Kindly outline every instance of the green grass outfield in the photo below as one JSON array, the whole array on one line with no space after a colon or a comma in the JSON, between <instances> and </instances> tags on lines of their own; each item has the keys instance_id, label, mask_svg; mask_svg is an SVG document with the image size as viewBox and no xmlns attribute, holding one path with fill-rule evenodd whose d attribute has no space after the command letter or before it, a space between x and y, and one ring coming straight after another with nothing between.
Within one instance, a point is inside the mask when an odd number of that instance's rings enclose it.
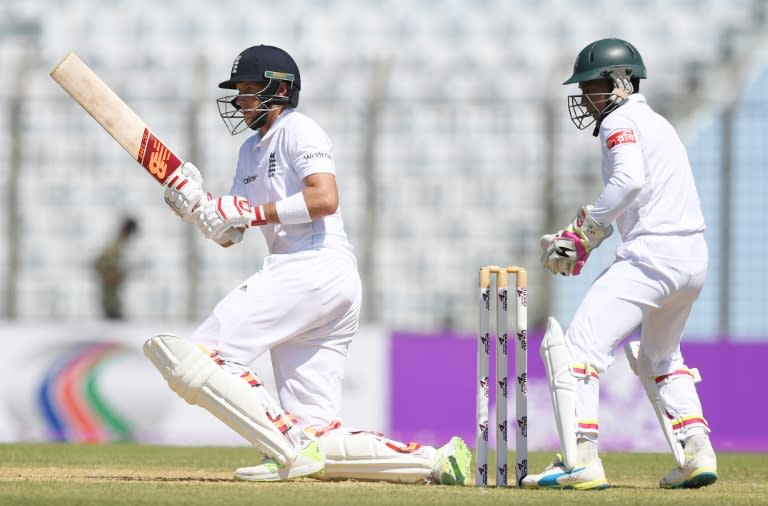
<instances>
[{"instance_id":1,"label":"green grass outfield","mask_svg":"<svg viewBox=\"0 0 768 506\"><path fill-rule=\"evenodd\" d=\"M662 454L606 453L602 457L612 488L602 491L567 491L506 489L349 482L328 483L305 479L279 483L253 483L233 481L232 472L236 467L255 464L256 452L250 448L188 447L173 447L126 444L89 445L49 444L0 444L0 504L6 506L20 504L113 504L136 505L185 504L228 505L241 504L268 505L403 505L544 504L550 505L565 504L675 504L768 504L768 454L718 454L720 479L715 485L696 490L661 490L657 488L658 479L669 470L673 461L671 456ZM530 457L532 471L541 471L551 458L552 454L534 453Z\"/></svg>"}]
</instances>

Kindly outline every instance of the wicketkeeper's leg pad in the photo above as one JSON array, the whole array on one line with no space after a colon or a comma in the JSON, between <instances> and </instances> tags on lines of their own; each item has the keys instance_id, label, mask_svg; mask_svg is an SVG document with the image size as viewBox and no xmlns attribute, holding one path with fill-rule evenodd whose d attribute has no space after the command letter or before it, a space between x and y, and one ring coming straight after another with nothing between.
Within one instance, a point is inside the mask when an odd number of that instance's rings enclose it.
<instances>
[{"instance_id":1,"label":"wicketkeeper's leg pad","mask_svg":"<svg viewBox=\"0 0 768 506\"><path fill-rule=\"evenodd\" d=\"M679 467L683 468L686 458L682 441L691 434L710 432L707 423L700 411L700 405L695 390L695 383L702 381L698 369L683 367L669 374L661 376L639 376L637 363L640 351L640 341L633 341L625 344L625 353L630 366L634 373L638 375L657 416L664 436L667 441ZM676 408L678 397L682 398L684 404L691 404L696 407L693 412L685 415L680 414Z\"/></svg>"},{"instance_id":2,"label":"wicketkeeper's leg pad","mask_svg":"<svg viewBox=\"0 0 768 506\"><path fill-rule=\"evenodd\" d=\"M352 479L364 481L381 481L407 483L416 483L428 481L432 473L436 451L430 447L424 447L417 443L401 443L387 438L378 433L361 431L348 431L338 428L317 437L318 444L326 460L325 470L313 477L325 480L333 480Z\"/></svg>"},{"instance_id":3,"label":"wicketkeeper's leg pad","mask_svg":"<svg viewBox=\"0 0 768 506\"><path fill-rule=\"evenodd\" d=\"M289 465L297 456L297 448L289 437L288 431L296 430L284 411L273 412L271 399L258 378L251 373L239 377L224 370L217 355L173 335L158 335L147 340L143 347L144 353L160 372L169 384L170 388L190 404L198 405L211 413L247 440L263 453L284 465Z\"/></svg>"},{"instance_id":4,"label":"wicketkeeper's leg pad","mask_svg":"<svg viewBox=\"0 0 768 506\"><path fill-rule=\"evenodd\" d=\"M547 375L555 419L561 444L563 462L568 470L573 469L578 464L577 447L577 431L575 394L577 379L573 372L573 361L569 352L562 329L555 318L549 317L547 321L547 326L540 350Z\"/></svg>"}]
</instances>

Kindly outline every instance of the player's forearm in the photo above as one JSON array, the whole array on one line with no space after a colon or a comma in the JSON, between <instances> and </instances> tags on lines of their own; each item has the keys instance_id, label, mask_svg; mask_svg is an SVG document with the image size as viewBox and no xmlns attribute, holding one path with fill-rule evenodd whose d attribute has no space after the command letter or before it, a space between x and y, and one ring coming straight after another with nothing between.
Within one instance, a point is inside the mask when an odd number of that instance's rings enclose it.
<instances>
[{"instance_id":1,"label":"player's forearm","mask_svg":"<svg viewBox=\"0 0 768 506\"><path fill-rule=\"evenodd\" d=\"M338 197L316 189L305 187L301 193L287 197L284 201L267 203L263 207L267 223L283 223L292 224L306 222L332 215L338 207Z\"/></svg>"},{"instance_id":2,"label":"player's forearm","mask_svg":"<svg viewBox=\"0 0 768 506\"><path fill-rule=\"evenodd\" d=\"M258 218L245 226L252 226L268 224L293 224L308 223L312 221L335 213L338 206L338 197L335 191L333 192L324 191L320 188L307 186L302 191L278 201L274 201L261 205L255 205L251 203L247 203L247 211ZM239 213L234 213L235 219L239 219L238 215L242 216L244 212L242 206ZM240 197L233 197L246 202ZM221 244L226 247L232 244Z\"/></svg>"},{"instance_id":3,"label":"player's forearm","mask_svg":"<svg viewBox=\"0 0 768 506\"><path fill-rule=\"evenodd\" d=\"M634 175L619 171L615 171L595 204L590 210L590 215L594 220L603 225L607 225L613 222L634 200L641 190L644 183L644 178Z\"/></svg>"},{"instance_id":4,"label":"player's forearm","mask_svg":"<svg viewBox=\"0 0 768 506\"><path fill-rule=\"evenodd\" d=\"M339 201L338 194L335 184L335 179L329 178L325 174L318 177L310 177L305 180L305 185L301 192L291 195L280 201L267 203L263 206L264 214L267 223L277 223L290 224L305 223L334 214L337 210Z\"/></svg>"},{"instance_id":5,"label":"player's forearm","mask_svg":"<svg viewBox=\"0 0 768 506\"><path fill-rule=\"evenodd\" d=\"M338 207L338 196L336 192L325 189L309 187L304 187L303 193L309 214L313 220L334 214Z\"/></svg>"},{"instance_id":6,"label":"player's forearm","mask_svg":"<svg viewBox=\"0 0 768 506\"><path fill-rule=\"evenodd\" d=\"M277 201L269 202L256 207L257 213L263 220L262 224L302 224L334 214L338 210L339 201L338 192L334 175L330 173L316 173L304 178L304 185L301 191Z\"/></svg>"},{"instance_id":7,"label":"player's forearm","mask_svg":"<svg viewBox=\"0 0 768 506\"><path fill-rule=\"evenodd\" d=\"M264 211L264 217L268 223L280 223L288 225L294 225L300 223L308 223L313 220L327 216L336 211L335 207L332 212L328 212L330 207L328 200L317 192L309 191L305 188L304 191L289 196L279 201L266 203L263 207Z\"/></svg>"}]
</instances>

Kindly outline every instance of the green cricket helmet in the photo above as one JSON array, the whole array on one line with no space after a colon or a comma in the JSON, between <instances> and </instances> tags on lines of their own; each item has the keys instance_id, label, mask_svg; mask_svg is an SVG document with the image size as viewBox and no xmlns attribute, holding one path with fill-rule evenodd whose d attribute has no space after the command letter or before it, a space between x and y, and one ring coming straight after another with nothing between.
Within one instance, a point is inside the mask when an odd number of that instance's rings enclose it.
<instances>
[{"instance_id":1,"label":"green cricket helmet","mask_svg":"<svg viewBox=\"0 0 768 506\"><path fill-rule=\"evenodd\" d=\"M638 50L631 44L621 39L610 38L596 41L586 46L579 54L576 59L572 76L563 83L564 85L604 79L615 84L618 77L622 78L629 88L623 90L631 95L633 88L630 81L646 78L646 69ZM586 93L568 96L568 109L571 120L580 130L596 123L593 133L597 137L602 120L624 102L624 98L614 90L610 92ZM636 80L634 88L640 86Z\"/></svg>"},{"instance_id":2,"label":"green cricket helmet","mask_svg":"<svg viewBox=\"0 0 768 506\"><path fill-rule=\"evenodd\" d=\"M626 75L640 79L646 78L646 69L639 52L632 44L621 39L609 38L596 41L588 45L579 53L574 64L573 75L562 84L570 84L597 79L608 79L611 71L623 70Z\"/></svg>"}]
</instances>

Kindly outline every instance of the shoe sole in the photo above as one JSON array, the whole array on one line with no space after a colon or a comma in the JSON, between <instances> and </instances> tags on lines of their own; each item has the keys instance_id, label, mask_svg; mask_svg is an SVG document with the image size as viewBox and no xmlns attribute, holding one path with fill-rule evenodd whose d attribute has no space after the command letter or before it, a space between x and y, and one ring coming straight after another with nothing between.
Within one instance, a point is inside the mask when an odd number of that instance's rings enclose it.
<instances>
[{"instance_id":1,"label":"shoe sole","mask_svg":"<svg viewBox=\"0 0 768 506\"><path fill-rule=\"evenodd\" d=\"M607 481L601 480L594 480L586 482L573 484L542 485L531 483L524 483L521 488L530 489L540 489L563 490L603 490L611 487Z\"/></svg>"},{"instance_id":2,"label":"shoe sole","mask_svg":"<svg viewBox=\"0 0 768 506\"><path fill-rule=\"evenodd\" d=\"M717 473L715 471L707 470L699 470L691 475L689 478L679 483L672 485L663 487L661 488L674 489L692 489L699 488L710 485L717 481L718 477Z\"/></svg>"},{"instance_id":3,"label":"shoe sole","mask_svg":"<svg viewBox=\"0 0 768 506\"><path fill-rule=\"evenodd\" d=\"M279 471L275 474L267 475L255 475L241 474L235 471L234 477L236 480L257 482L272 482L295 479L297 478L308 477L318 473L324 469L324 465L317 466L305 466L299 469L283 470Z\"/></svg>"},{"instance_id":4,"label":"shoe sole","mask_svg":"<svg viewBox=\"0 0 768 506\"><path fill-rule=\"evenodd\" d=\"M609 488L610 486L608 482L600 480L593 481L562 487L565 490L573 489L578 490L603 490Z\"/></svg>"}]
</instances>

